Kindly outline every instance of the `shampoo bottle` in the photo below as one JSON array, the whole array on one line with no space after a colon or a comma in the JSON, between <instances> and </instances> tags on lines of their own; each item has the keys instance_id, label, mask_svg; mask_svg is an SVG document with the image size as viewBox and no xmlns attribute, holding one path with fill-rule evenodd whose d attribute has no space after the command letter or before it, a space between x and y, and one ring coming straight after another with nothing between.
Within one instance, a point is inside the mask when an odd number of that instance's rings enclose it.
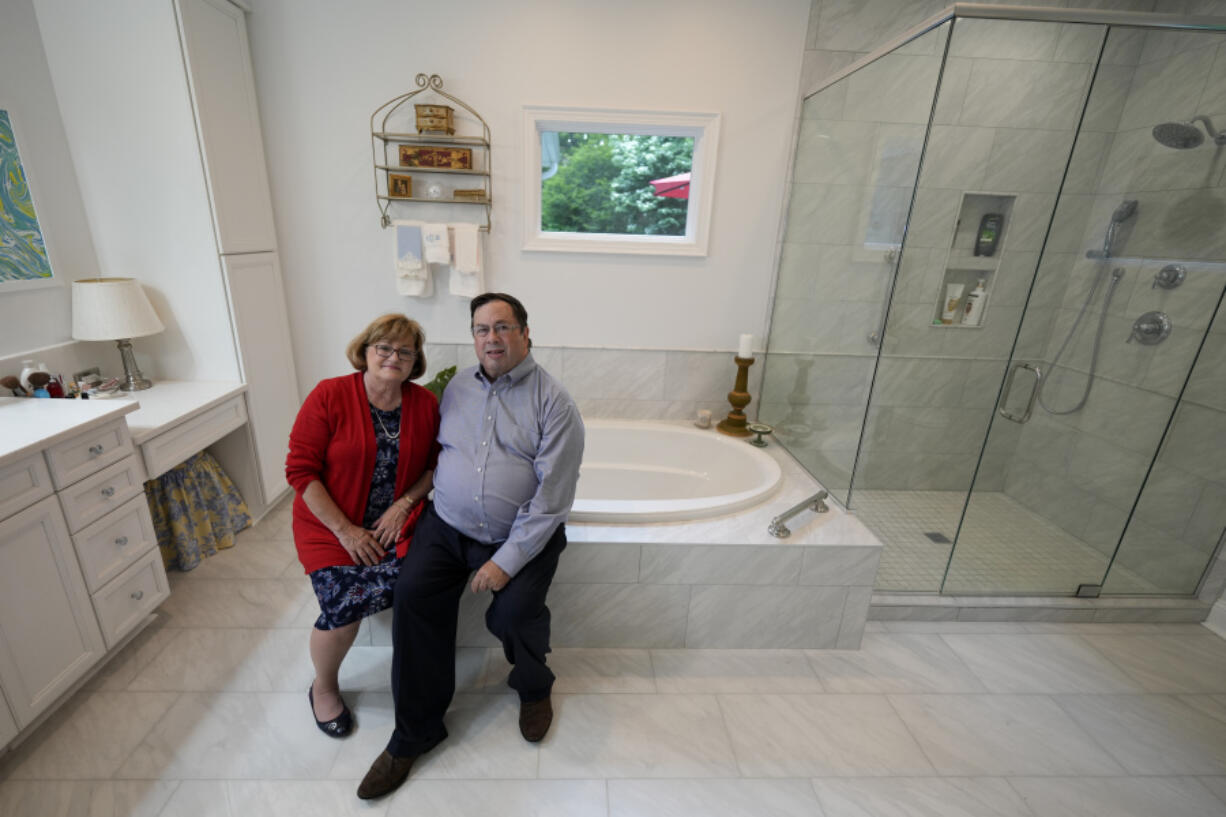
<instances>
[{"instance_id":1,"label":"shampoo bottle","mask_svg":"<svg viewBox=\"0 0 1226 817\"><path fill-rule=\"evenodd\" d=\"M985 294L984 279L980 278L974 289L968 294L962 324L968 326L978 326L982 316Z\"/></svg>"},{"instance_id":2,"label":"shampoo bottle","mask_svg":"<svg viewBox=\"0 0 1226 817\"><path fill-rule=\"evenodd\" d=\"M962 294L964 288L963 284L957 283L947 283L946 299L940 322L946 325L953 324L957 315L958 307Z\"/></svg>"}]
</instances>

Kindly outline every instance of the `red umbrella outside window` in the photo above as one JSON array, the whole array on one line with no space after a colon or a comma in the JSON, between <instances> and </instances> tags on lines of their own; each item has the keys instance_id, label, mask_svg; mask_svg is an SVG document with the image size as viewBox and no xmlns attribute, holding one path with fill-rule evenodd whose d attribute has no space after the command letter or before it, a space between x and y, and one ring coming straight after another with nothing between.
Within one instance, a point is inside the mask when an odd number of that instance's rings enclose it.
<instances>
[{"instance_id":1,"label":"red umbrella outside window","mask_svg":"<svg viewBox=\"0 0 1226 817\"><path fill-rule=\"evenodd\" d=\"M691 174L688 172L648 182L653 186L655 195L663 197L682 199L688 199L690 190L690 182Z\"/></svg>"}]
</instances>

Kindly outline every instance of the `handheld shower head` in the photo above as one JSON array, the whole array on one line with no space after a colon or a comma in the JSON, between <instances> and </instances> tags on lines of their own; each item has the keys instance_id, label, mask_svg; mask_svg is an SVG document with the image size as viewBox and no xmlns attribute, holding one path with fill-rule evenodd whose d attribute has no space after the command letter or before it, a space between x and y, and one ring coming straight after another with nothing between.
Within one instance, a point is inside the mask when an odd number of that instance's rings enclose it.
<instances>
[{"instance_id":1,"label":"handheld shower head","mask_svg":"<svg viewBox=\"0 0 1226 817\"><path fill-rule=\"evenodd\" d=\"M1138 205L1138 200L1125 200L1114 210L1111 220L1113 224L1120 224L1132 217L1136 212Z\"/></svg>"},{"instance_id":2,"label":"handheld shower head","mask_svg":"<svg viewBox=\"0 0 1226 817\"><path fill-rule=\"evenodd\" d=\"M1122 224L1130 219L1136 214L1138 207L1138 200L1124 200L1114 211L1109 222L1104 239L1102 250L1090 250L1085 254L1089 258L1103 259L1112 257L1112 252L1118 229Z\"/></svg>"}]
</instances>

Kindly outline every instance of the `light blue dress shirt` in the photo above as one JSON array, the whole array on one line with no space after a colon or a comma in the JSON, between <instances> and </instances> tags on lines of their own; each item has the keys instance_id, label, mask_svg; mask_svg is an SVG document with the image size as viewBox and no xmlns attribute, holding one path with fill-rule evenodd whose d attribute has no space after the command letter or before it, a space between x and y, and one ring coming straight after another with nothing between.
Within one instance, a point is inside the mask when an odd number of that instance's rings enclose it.
<instances>
[{"instance_id":1,"label":"light blue dress shirt","mask_svg":"<svg viewBox=\"0 0 1226 817\"><path fill-rule=\"evenodd\" d=\"M434 506L440 517L459 532L485 544L501 544L491 559L512 577L542 550L559 525L565 522L574 499L584 444L584 428L578 409L565 389L534 361L530 353L518 365L491 384L478 366L463 371L449 383L443 394L439 440L441 450L434 476Z\"/></svg>"}]
</instances>

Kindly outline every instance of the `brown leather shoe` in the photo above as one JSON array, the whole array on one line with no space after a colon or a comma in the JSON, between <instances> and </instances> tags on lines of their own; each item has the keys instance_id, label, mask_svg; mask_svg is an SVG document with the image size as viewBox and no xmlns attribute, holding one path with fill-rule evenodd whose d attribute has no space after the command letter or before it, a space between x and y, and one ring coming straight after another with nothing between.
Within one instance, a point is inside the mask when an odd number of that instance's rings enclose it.
<instances>
[{"instance_id":1,"label":"brown leather shoe","mask_svg":"<svg viewBox=\"0 0 1226 817\"><path fill-rule=\"evenodd\" d=\"M538 742L544 738L552 722L553 712L550 697L546 698L539 701L531 702L521 702L519 724L522 736L529 742Z\"/></svg>"},{"instance_id":2,"label":"brown leather shoe","mask_svg":"<svg viewBox=\"0 0 1226 817\"><path fill-rule=\"evenodd\" d=\"M399 787L407 777L414 762L420 755L413 755L402 757L393 756L385 749L376 759L358 787L357 796L361 799L372 799L384 796Z\"/></svg>"}]
</instances>

